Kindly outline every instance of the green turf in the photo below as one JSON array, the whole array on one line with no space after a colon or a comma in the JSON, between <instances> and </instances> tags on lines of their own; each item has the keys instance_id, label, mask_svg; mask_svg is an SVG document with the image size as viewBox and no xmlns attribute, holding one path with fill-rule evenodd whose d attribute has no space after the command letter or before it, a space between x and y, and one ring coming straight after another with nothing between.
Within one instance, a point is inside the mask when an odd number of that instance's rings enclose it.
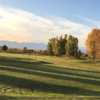
<instances>
[{"instance_id":1,"label":"green turf","mask_svg":"<svg viewBox=\"0 0 100 100\"><path fill-rule=\"evenodd\" d=\"M4 53L0 53L0 100L30 100L37 99L35 100L49 99L49 100L53 99L57 100L63 98L61 99L66 99L73 100L72 97L75 100L78 98L86 98L84 100L87 98L99 98L100 92L100 60L82 60L72 59L64 57L59 57L61 58L55 57L46 56L30 55L28 58L28 55ZM43 59L45 58L46 60Z\"/></svg>"}]
</instances>

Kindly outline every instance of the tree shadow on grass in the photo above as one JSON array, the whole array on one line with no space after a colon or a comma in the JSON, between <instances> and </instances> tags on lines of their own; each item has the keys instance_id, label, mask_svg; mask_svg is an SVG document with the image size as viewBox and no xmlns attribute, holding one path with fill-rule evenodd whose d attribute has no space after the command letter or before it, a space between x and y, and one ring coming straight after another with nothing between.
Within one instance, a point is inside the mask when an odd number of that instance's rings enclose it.
<instances>
[{"instance_id":1,"label":"tree shadow on grass","mask_svg":"<svg viewBox=\"0 0 100 100\"><path fill-rule=\"evenodd\" d=\"M73 75L70 73L71 74L67 73L65 74L69 76L65 76L61 74L50 73L46 73L33 71L24 70L11 68L7 67L0 67L0 70L8 71L13 72L21 73L31 75L43 76L44 77L52 78L64 80L75 81L82 83L88 84L92 84L95 85L100 86L100 81L97 80L87 79L82 78L79 74L78 77L72 77L77 75L75 74L77 73L73 73ZM89 76L85 77L88 78L88 77ZM98 79L100 79L99 77Z\"/></svg>"},{"instance_id":2,"label":"tree shadow on grass","mask_svg":"<svg viewBox=\"0 0 100 100\"><path fill-rule=\"evenodd\" d=\"M2 59L1 57L0 60L1 61L0 64L1 65L0 69L3 70L14 72L27 74L41 76L53 78L66 80L77 81L77 82L91 84L100 86L100 81L89 79L85 79L81 77L92 78L93 78L92 76L80 74L77 74L77 72L72 72L73 71L71 70L83 71L85 70L82 70L69 68L71 71L71 72L67 72L68 68L64 68L59 67L55 66L50 66L51 63L42 61L36 62L20 61L13 59L9 59L5 57ZM57 93L68 94L86 95L94 95L99 96L100 92L92 91L79 88L75 87L67 86L56 85L40 82L37 81L24 79L20 78L12 77L13 76L0 75L0 83L6 84L18 87L19 88L27 88L33 90L37 90L47 92ZM69 75L67 76L65 76L61 74ZM100 78L98 77L93 77L98 79ZM36 72L38 71L44 71L42 72ZM78 77L72 77L74 76L80 76ZM2 67L2 66L6 66L7 67ZM31 71L28 70L32 69L31 70ZM47 73L48 71L50 73ZM44 73L45 71L46 73ZM46 89L45 87L46 85Z\"/></svg>"},{"instance_id":3,"label":"tree shadow on grass","mask_svg":"<svg viewBox=\"0 0 100 100\"><path fill-rule=\"evenodd\" d=\"M61 99L66 100L65 97L42 97L38 96L40 97L32 96L31 97L25 96L27 97L23 96L25 97L21 96L0 96L0 100L45 100L43 99L48 100L61 100L59 99L63 100Z\"/></svg>"},{"instance_id":4,"label":"tree shadow on grass","mask_svg":"<svg viewBox=\"0 0 100 100\"><path fill-rule=\"evenodd\" d=\"M83 72L91 73L95 73L100 74L100 72L94 71L84 70L71 68L64 68L62 69L73 71L79 72L80 70L83 74ZM92 77L93 77L93 76L92 75Z\"/></svg>"},{"instance_id":5,"label":"tree shadow on grass","mask_svg":"<svg viewBox=\"0 0 100 100\"><path fill-rule=\"evenodd\" d=\"M88 64L95 64L100 63L100 61L96 60L84 60L81 62L79 63Z\"/></svg>"},{"instance_id":6,"label":"tree shadow on grass","mask_svg":"<svg viewBox=\"0 0 100 100\"><path fill-rule=\"evenodd\" d=\"M36 71L40 71L52 73L58 74L62 74L74 76L78 76L82 77L91 78L100 79L100 77L88 75L83 74L79 74L76 72L81 72L81 73L85 72L90 73L96 73L100 74L100 72L97 72L93 71L95 72L91 71L84 70L69 68L64 68L55 66L51 66L49 65L53 63L45 62L46 61L31 62L20 60L21 61L16 61L14 57L14 59L9 59L4 57L3 59L0 59L1 63L0 61L0 65L7 66L8 66L8 69L10 70L12 69L9 69L9 65L11 67L13 67L12 72L13 70L14 72L14 67L17 68L21 68L27 70L33 70L33 72ZM28 73L33 73L29 71ZM21 71L19 72L24 72L22 71ZM15 70L18 71L16 69Z\"/></svg>"},{"instance_id":7,"label":"tree shadow on grass","mask_svg":"<svg viewBox=\"0 0 100 100\"><path fill-rule=\"evenodd\" d=\"M88 72L88 73L90 72L91 74L92 71L81 70L77 69L67 68L63 68L54 66L46 65L44 64L50 64L52 63L42 61L34 62L18 61L17 60L17 64L15 60L6 58L2 58L5 59L2 63L2 59L0 59L1 60L0 65L6 66L9 66L7 67L3 67L1 66L0 69L3 70L22 73L27 74L42 76L55 78L60 79L68 80L72 80L76 81L90 84L94 84L99 85L100 82L95 80L87 79L79 78L81 77L96 79L100 79L100 77L87 75L83 74L80 74L76 73L79 71L83 73L84 72ZM70 77L66 76L63 75L70 75ZM37 71L44 71L42 72L35 72ZM75 78L72 77L75 76L79 77L77 78L73 77ZM45 72L50 72L48 73L43 73ZM12 67L14 68L9 68ZM30 70L32 71L27 71ZM77 72L73 72L76 71L77 71ZM58 74L60 75L57 75Z\"/></svg>"},{"instance_id":8,"label":"tree shadow on grass","mask_svg":"<svg viewBox=\"0 0 100 100\"><path fill-rule=\"evenodd\" d=\"M51 84L37 81L31 80L20 78L15 77L11 76L4 75L0 75L0 83L7 85L13 86L19 88L29 89L34 92L34 90L38 91L51 93L70 94L84 95L87 96L99 96L100 94L100 92L95 91L87 90L81 88L68 86L64 86Z\"/></svg>"},{"instance_id":9,"label":"tree shadow on grass","mask_svg":"<svg viewBox=\"0 0 100 100\"><path fill-rule=\"evenodd\" d=\"M27 58L14 58L12 59L16 61L17 59L18 61L23 60L33 60L35 59Z\"/></svg>"},{"instance_id":10,"label":"tree shadow on grass","mask_svg":"<svg viewBox=\"0 0 100 100\"><path fill-rule=\"evenodd\" d=\"M31 58L8 58L8 57L2 57L2 58L0 57L0 63L3 63L4 64L6 62L7 64L10 63L11 65L18 64L19 63L19 66L20 66L20 63L22 65L22 64L28 64L31 65L31 66L28 66L26 67L26 66L23 66L23 68L27 68L27 69L34 69L35 68L35 66L37 67L38 66L39 67L39 65L43 65L43 64L53 64L54 63L46 62L46 61L38 61L38 62L34 62L34 61L36 61L36 59L31 59ZM100 72L96 72L96 71L88 71L88 70L74 69L74 68L64 68L62 67L62 68L61 67L58 67L56 66L56 67L55 66L50 66L50 68L54 68L55 67L56 69L72 70L72 71L83 71L83 72L100 73ZM94 64L98 62L99 63L100 61L92 62L92 61L83 61L83 62L79 62L83 64L85 63L86 64L94 63ZM34 65L32 66L32 65ZM31 62L30 61L31 61ZM33 61L33 62L32 62ZM33 66L34 66L34 67Z\"/></svg>"},{"instance_id":11,"label":"tree shadow on grass","mask_svg":"<svg viewBox=\"0 0 100 100\"><path fill-rule=\"evenodd\" d=\"M14 58L4 57L0 57L0 62L3 63L1 62L5 63L4 62L14 64L18 63L31 64L36 64L34 65L39 64L45 64L43 63L48 64L54 64L49 62L44 61L33 62L31 62L35 60L36 61L36 59L26 58ZM15 63L13 63L13 62L14 62Z\"/></svg>"}]
</instances>

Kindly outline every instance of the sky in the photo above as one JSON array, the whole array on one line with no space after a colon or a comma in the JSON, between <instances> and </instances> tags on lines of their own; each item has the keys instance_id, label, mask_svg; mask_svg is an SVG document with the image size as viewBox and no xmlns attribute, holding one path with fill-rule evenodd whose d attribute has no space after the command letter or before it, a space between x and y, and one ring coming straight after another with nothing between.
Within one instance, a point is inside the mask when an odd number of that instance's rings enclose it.
<instances>
[{"instance_id":1,"label":"sky","mask_svg":"<svg viewBox=\"0 0 100 100\"><path fill-rule=\"evenodd\" d=\"M89 33L91 32L93 28L100 28L100 8L99 3L100 5L100 0L0 0L0 40L13 41L21 43L24 42L30 42L45 43L47 44L49 39L53 37L58 37L62 35L63 37L65 34L69 35L73 35L73 36L78 38L79 42L79 47L85 47L85 42Z\"/></svg>"}]
</instances>

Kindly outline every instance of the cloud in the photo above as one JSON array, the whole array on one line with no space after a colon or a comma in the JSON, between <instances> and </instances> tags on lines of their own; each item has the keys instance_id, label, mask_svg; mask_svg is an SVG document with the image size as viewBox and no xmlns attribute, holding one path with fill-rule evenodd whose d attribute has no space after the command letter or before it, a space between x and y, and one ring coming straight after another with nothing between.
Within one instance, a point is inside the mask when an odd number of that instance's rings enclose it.
<instances>
[{"instance_id":1,"label":"cloud","mask_svg":"<svg viewBox=\"0 0 100 100\"><path fill-rule=\"evenodd\" d=\"M90 19L77 15L74 16L76 16L89 22L93 24L95 28L96 26L97 28L100 27L100 21L98 21Z\"/></svg>"},{"instance_id":2,"label":"cloud","mask_svg":"<svg viewBox=\"0 0 100 100\"><path fill-rule=\"evenodd\" d=\"M95 23L99 22L98 21L92 20L78 15L74 15L85 20Z\"/></svg>"},{"instance_id":3,"label":"cloud","mask_svg":"<svg viewBox=\"0 0 100 100\"><path fill-rule=\"evenodd\" d=\"M0 37L1 38L6 38L4 37Z\"/></svg>"},{"instance_id":4,"label":"cloud","mask_svg":"<svg viewBox=\"0 0 100 100\"><path fill-rule=\"evenodd\" d=\"M41 43L39 42L47 43L50 38L63 35L66 34L71 34L76 37L78 37L80 42L79 41L79 46L85 46L85 40L87 36L91 29L91 27L80 24L73 22L70 21L59 17L54 17L50 18L50 17L47 19L32 13L28 12L18 9L11 8L2 6L1 8L0 6L0 36L4 37L6 37L1 39L4 40L20 42L36 42ZM82 41L80 40L85 39Z\"/></svg>"}]
</instances>

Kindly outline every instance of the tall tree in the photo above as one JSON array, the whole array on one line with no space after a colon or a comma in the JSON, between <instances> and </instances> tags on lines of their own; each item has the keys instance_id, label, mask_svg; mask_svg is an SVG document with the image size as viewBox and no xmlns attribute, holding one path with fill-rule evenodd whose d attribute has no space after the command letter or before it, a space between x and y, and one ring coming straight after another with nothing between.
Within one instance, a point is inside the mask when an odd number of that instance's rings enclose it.
<instances>
[{"instance_id":1,"label":"tall tree","mask_svg":"<svg viewBox=\"0 0 100 100\"><path fill-rule=\"evenodd\" d=\"M98 34L97 34L95 48L96 46L96 55L95 56L96 58L100 58L100 30L98 30Z\"/></svg>"},{"instance_id":2,"label":"tall tree","mask_svg":"<svg viewBox=\"0 0 100 100\"><path fill-rule=\"evenodd\" d=\"M56 38L52 38L52 42L53 52L55 56L56 49L55 45L56 41Z\"/></svg>"},{"instance_id":3,"label":"tall tree","mask_svg":"<svg viewBox=\"0 0 100 100\"><path fill-rule=\"evenodd\" d=\"M59 37L60 49L61 47L60 51L60 55L65 55L66 54L65 45L67 42L67 35L66 33L63 39L61 35L60 39Z\"/></svg>"},{"instance_id":4,"label":"tall tree","mask_svg":"<svg viewBox=\"0 0 100 100\"><path fill-rule=\"evenodd\" d=\"M78 39L74 37L71 35L69 35L68 40L65 46L66 50L66 51L70 57L75 55L75 54L78 49Z\"/></svg>"},{"instance_id":5,"label":"tall tree","mask_svg":"<svg viewBox=\"0 0 100 100\"><path fill-rule=\"evenodd\" d=\"M62 34L59 38L58 40L58 37L55 38L54 41L55 39L53 49L55 55L61 55L59 56L64 55L66 54L65 45L67 42L67 36L66 33L63 39Z\"/></svg>"},{"instance_id":6,"label":"tall tree","mask_svg":"<svg viewBox=\"0 0 100 100\"><path fill-rule=\"evenodd\" d=\"M47 47L48 54L53 55L53 54L57 56L59 55L62 56L60 55L65 55L66 54L65 45L67 41L67 36L66 33L63 39L62 34L58 39L58 37L50 39L49 40Z\"/></svg>"},{"instance_id":7,"label":"tall tree","mask_svg":"<svg viewBox=\"0 0 100 100\"><path fill-rule=\"evenodd\" d=\"M86 41L86 45L87 51L86 51L89 56L93 58L93 61L95 57L96 59L99 54L100 50L100 30L96 29L94 29L90 32L92 33L89 33Z\"/></svg>"},{"instance_id":8,"label":"tall tree","mask_svg":"<svg viewBox=\"0 0 100 100\"><path fill-rule=\"evenodd\" d=\"M58 37L56 37L55 40L54 53L57 57L60 53L60 49L58 48L60 48L59 45L60 47Z\"/></svg>"},{"instance_id":9,"label":"tall tree","mask_svg":"<svg viewBox=\"0 0 100 100\"><path fill-rule=\"evenodd\" d=\"M53 53L53 49L52 44L52 39L49 39L49 41L47 47L47 53L51 55L52 57Z\"/></svg>"}]
</instances>

